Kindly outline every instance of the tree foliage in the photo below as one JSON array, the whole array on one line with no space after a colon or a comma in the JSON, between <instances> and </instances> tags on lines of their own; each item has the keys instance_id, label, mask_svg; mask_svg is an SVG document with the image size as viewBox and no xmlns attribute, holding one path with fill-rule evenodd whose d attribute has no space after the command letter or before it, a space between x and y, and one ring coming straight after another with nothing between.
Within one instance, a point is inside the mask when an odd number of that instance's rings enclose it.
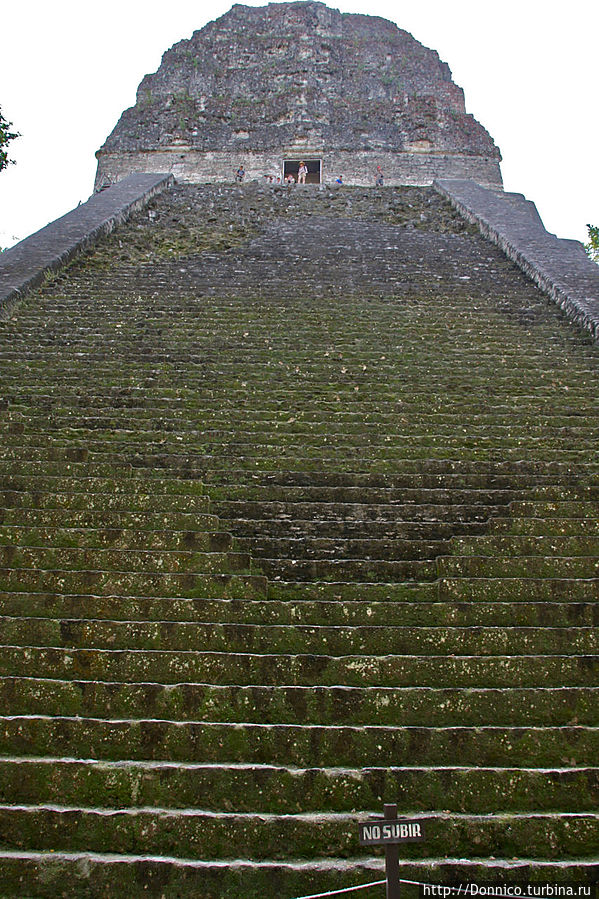
<instances>
[{"instance_id":1,"label":"tree foliage","mask_svg":"<svg viewBox=\"0 0 599 899\"><path fill-rule=\"evenodd\" d=\"M11 132L12 123L7 121L3 116L0 107L0 171L1 171L15 161L8 158L7 146L10 142L20 136L17 132Z\"/></svg>"},{"instance_id":2,"label":"tree foliage","mask_svg":"<svg viewBox=\"0 0 599 899\"><path fill-rule=\"evenodd\" d=\"M585 245L585 249L592 261L599 263L599 226L593 226L588 223L587 228L589 240Z\"/></svg>"}]
</instances>

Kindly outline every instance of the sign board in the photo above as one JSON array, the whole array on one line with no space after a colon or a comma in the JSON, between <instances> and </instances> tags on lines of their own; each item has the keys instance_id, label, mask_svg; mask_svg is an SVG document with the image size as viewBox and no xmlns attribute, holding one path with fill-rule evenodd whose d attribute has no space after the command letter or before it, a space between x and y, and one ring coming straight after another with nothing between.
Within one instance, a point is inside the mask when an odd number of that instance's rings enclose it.
<instances>
[{"instance_id":1,"label":"sign board","mask_svg":"<svg viewBox=\"0 0 599 899\"><path fill-rule=\"evenodd\" d=\"M379 820L359 823L359 841L361 845L376 845L395 844L420 841L425 839L423 824L421 820L400 819L396 820L383 820Z\"/></svg>"}]
</instances>

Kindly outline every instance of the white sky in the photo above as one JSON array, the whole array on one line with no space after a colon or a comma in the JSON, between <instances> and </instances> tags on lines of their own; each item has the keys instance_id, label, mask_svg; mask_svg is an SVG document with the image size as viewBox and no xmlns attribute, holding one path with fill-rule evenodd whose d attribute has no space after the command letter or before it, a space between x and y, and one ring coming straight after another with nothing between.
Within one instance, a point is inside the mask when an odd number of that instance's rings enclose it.
<instances>
[{"instance_id":1,"label":"white sky","mask_svg":"<svg viewBox=\"0 0 599 899\"><path fill-rule=\"evenodd\" d=\"M358 12L390 18L425 45L437 50L452 70L454 81L465 90L467 109L486 127L502 151L505 189L522 192L536 204L547 228L559 236L586 240L586 223L599 224L599 119L595 86L599 41L599 3L595 0L448 0L329 0L329 5L345 12ZM96 164L94 154L115 125L122 111L135 103L135 91L144 74L157 70L164 50L230 9L230 0L105 0L98 4L81 0L17 0L4 7L0 19L0 105L3 114L23 136L11 145L11 155L18 163L0 174L0 246L9 246L73 208L91 194ZM248 5L263 6L262 0L248 0Z\"/></svg>"}]
</instances>

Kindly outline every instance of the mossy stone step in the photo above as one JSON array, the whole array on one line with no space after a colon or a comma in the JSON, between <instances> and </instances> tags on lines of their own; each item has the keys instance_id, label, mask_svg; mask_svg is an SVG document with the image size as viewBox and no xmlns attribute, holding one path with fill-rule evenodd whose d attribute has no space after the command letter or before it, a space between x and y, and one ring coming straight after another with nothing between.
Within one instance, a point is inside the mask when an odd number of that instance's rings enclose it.
<instances>
[{"instance_id":1,"label":"mossy stone step","mask_svg":"<svg viewBox=\"0 0 599 899\"><path fill-rule=\"evenodd\" d=\"M583 555L571 556L517 555L507 557L493 556L462 556L438 556L437 563L439 577L448 578L454 577L475 578L483 577L500 579L519 578L595 578L599 577L599 555L587 556Z\"/></svg>"},{"instance_id":2,"label":"mossy stone step","mask_svg":"<svg viewBox=\"0 0 599 899\"><path fill-rule=\"evenodd\" d=\"M334 527L330 525L329 536L267 536L260 534L250 537L241 537L237 535L235 544L238 551L246 552L255 557L258 563L259 558L304 560L313 559L318 560L331 559L337 562L353 559L370 559L383 561L420 560L430 559L450 551L449 540L434 540L430 535L412 539L398 538L372 538L365 535L361 538L348 538L336 535ZM285 529L286 522L281 522L281 530ZM0 528L0 545L2 542L2 532Z\"/></svg>"},{"instance_id":3,"label":"mossy stone step","mask_svg":"<svg viewBox=\"0 0 599 899\"><path fill-rule=\"evenodd\" d=\"M510 506L510 513L516 518L538 518L543 519L564 518L585 519L596 520L599 513L599 501L591 499L572 499L565 498L561 499L543 501L523 500L513 502Z\"/></svg>"},{"instance_id":4,"label":"mossy stone step","mask_svg":"<svg viewBox=\"0 0 599 899\"><path fill-rule=\"evenodd\" d=\"M267 579L261 575L198 573L190 571L183 573L169 573L138 571L118 571L58 569L54 570L21 568L9 569L0 569L0 592L51 593L106 595L140 595L164 597L170 595L187 598L201 597L224 598L248 598L265 597L267 589Z\"/></svg>"},{"instance_id":5,"label":"mossy stone step","mask_svg":"<svg viewBox=\"0 0 599 899\"><path fill-rule=\"evenodd\" d=\"M492 723L508 726L557 726L575 723L592 726L597 719L599 704L599 687L545 688L418 688L298 686L226 686L192 683L162 684L153 682L133 684L79 680L6 677L0 678L0 698L3 708L12 715L76 715L102 718L147 716L185 721L203 720L236 723L330 724L360 726L376 724L391 726L483 726Z\"/></svg>"},{"instance_id":6,"label":"mossy stone step","mask_svg":"<svg viewBox=\"0 0 599 899\"><path fill-rule=\"evenodd\" d=\"M504 518L498 517L493 520L491 529L493 533L508 534L519 536L558 537L578 536L599 538L599 519L559 517L548 518L536 517L524 517Z\"/></svg>"},{"instance_id":7,"label":"mossy stone step","mask_svg":"<svg viewBox=\"0 0 599 899\"><path fill-rule=\"evenodd\" d=\"M192 456L202 457L207 468L219 468L228 464L248 472L284 470L291 465L306 471L320 471L324 468L354 473L358 472L392 473L405 461L443 461L454 454L474 464L487 462L496 457L517 462L521 459L522 445L507 446L501 443L491 444L480 439L454 446L441 443L430 444L406 441L403 446L391 447L387 444L384 453L372 451L365 447L351 447L340 444L334 449L329 443L314 446L292 445L285 447L270 446L261 454L247 453L248 446L227 447L219 458L220 447L206 445L196 439L193 433L171 437L163 432L141 432L137 441L126 432L118 433L113 431L98 433L66 430L49 435L45 432L24 434L22 428L11 436L12 430L2 442L9 444L38 446L45 439L66 447L84 442L92 443L107 450L136 453L140 440L145 447L167 452L180 451L183 444ZM585 468L596 444L580 442L575 449L572 445L534 445L530 450L547 465L558 463Z\"/></svg>"},{"instance_id":8,"label":"mossy stone step","mask_svg":"<svg viewBox=\"0 0 599 899\"><path fill-rule=\"evenodd\" d=\"M324 435L320 441L278 443L271 439L259 444L253 437L247 442L230 441L225 443L209 440L192 427L188 429L174 428L173 432L194 452L219 460L219 468L229 460L237 467L248 467L248 458L252 463L251 468L265 468L267 461L276 460L272 468L283 469L291 466L309 470L314 459L327 460L327 467L333 468L343 460L351 471L369 470L394 471L397 460L407 458L442 458L457 454L465 458L486 460L493 454L501 453L504 458L520 459L526 442L524 434L507 437L500 434L492 436L487 432L476 435L469 432L458 435L395 433L391 441L383 441L381 445L369 445L361 441L336 441L334 448ZM528 451L548 462L557 461L585 464L597 444L597 435L593 434L573 445L571 438L565 434L560 440L556 435L546 434L542 439L538 437L530 438ZM127 445L132 433L123 421L122 429L114 421L105 428L73 427L51 428L40 426L39 431L29 427L26 432L36 445L48 433L54 440L79 442L86 441L110 441L114 447ZM160 445L165 433L163 429L135 430L138 443L148 446L152 444ZM23 429L15 433L23 443Z\"/></svg>"},{"instance_id":9,"label":"mossy stone step","mask_svg":"<svg viewBox=\"0 0 599 899\"><path fill-rule=\"evenodd\" d=\"M380 860L366 859L307 861L303 859L294 863L281 861L257 862L248 860L206 861L131 853L126 854L21 850L17 851L0 851L0 876L5 897L23 899L25 888L29 899L71 899L74 890L78 896L92 899L96 896L138 895L141 888L148 895L198 897L206 899L236 899L241 895L246 899L262 899L275 889L278 897L293 897L324 889L331 889L384 879L384 863Z\"/></svg>"},{"instance_id":10,"label":"mossy stone step","mask_svg":"<svg viewBox=\"0 0 599 899\"><path fill-rule=\"evenodd\" d=\"M332 768L311 769L262 765L209 765L194 763L146 762L133 761L113 762L52 758L0 758L0 788L4 803L81 805L93 807L101 796L104 803L115 808L139 807L198 808L217 811L226 807L233 792L238 811L290 814L331 810L351 812L358 808L375 808L382 802L393 802L414 812L449 810L459 813L484 814L491 801L497 810L518 812L529 810L553 812L570 810L575 802L578 811L594 812L599 798L599 772L598 768L508 769L459 767Z\"/></svg>"},{"instance_id":11,"label":"mossy stone step","mask_svg":"<svg viewBox=\"0 0 599 899\"><path fill-rule=\"evenodd\" d=\"M470 538L460 537L452 539L451 550L457 556L550 556L566 557L599 555L599 536L590 536L583 533L575 536L555 536L543 535L539 536L499 535L495 534Z\"/></svg>"},{"instance_id":12,"label":"mossy stone step","mask_svg":"<svg viewBox=\"0 0 599 899\"><path fill-rule=\"evenodd\" d=\"M217 814L191 809L145 808L141 809L87 808L59 805L34 807L23 806L0 806L0 835L4 848L109 851L121 853L140 851L179 857L229 858L232 844L247 858L268 859L282 855L286 857L338 857L368 855L371 847L361 848L358 841L357 815L345 813L282 815L223 812ZM409 843L402 847L402 857L447 856L483 858L495 854L515 857L525 838L531 857L561 861L582 851L593 855L599 848L599 815L589 812L576 814L558 813L534 813L483 815L447 814L435 812L416 816L426 821L427 843Z\"/></svg>"},{"instance_id":13,"label":"mossy stone step","mask_svg":"<svg viewBox=\"0 0 599 899\"><path fill-rule=\"evenodd\" d=\"M249 572L250 558L248 553L226 552L211 552L188 550L129 550L63 546L20 546L0 544L0 567L16 569L64 569L74 571L86 570L138 572L191 572L213 574L243 572Z\"/></svg>"},{"instance_id":14,"label":"mossy stone step","mask_svg":"<svg viewBox=\"0 0 599 899\"><path fill-rule=\"evenodd\" d=\"M81 373L69 375L61 368L62 384L52 384L53 394L48 393L48 384L35 379L34 372L28 377L21 367L19 375L11 377L7 372L3 378L5 407L9 414L23 415L27 409L40 407L50 411L64 407L125 412L130 408L146 409L165 409L173 414L201 408L205 420L219 424L230 422L227 411L234 417L247 422L266 420L288 423L295 421L315 423L325 420L339 423L384 422L399 414L437 416L441 420L459 417L486 415L513 420L513 416L536 415L550 424L562 418L579 422L599 415L599 402L589 397L588 389L570 389L566 398L537 384L534 393L518 391L518 410L503 397L494 404L493 413L481 413L480 396L475 393L465 396L449 384L443 402L411 384L408 392L403 384L396 381L397 391L391 396L385 389L387 385L380 384L375 396L360 398L361 411L343 406L319 384L314 388L321 402L306 405L298 412L290 412L285 394L276 388L261 396L258 403L250 405L239 401L247 399L248 387L227 392L207 390L203 379L191 377L189 367L185 375L187 386L164 387L155 384L134 388L125 396L115 396L111 373L107 373L104 387L82 382ZM24 379L28 380L26 392L22 392ZM371 357L369 361L376 365L377 359Z\"/></svg>"},{"instance_id":15,"label":"mossy stone step","mask_svg":"<svg viewBox=\"0 0 599 899\"><path fill-rule=\"evenodd\" d=\"M259 862L250 860L200 861L148 855L77 852L41 852L24 850L0 852L0 874L7 897L21 897L24 882L37 899L69 899L74 888L84 897L91 881L100 896L126 892L133 897L141 882L169 897L202 895L206 899L262 899L272 893L283 899L372 883L385 881L384 860L379 858L358 858ZM592 884L596 881L598 865L593 858L562 862L543 861L525 858L518 862L511 859L474 860L444 859L400 860L400 876L408 881L431 883L496 883L500 887L513 882L552 883Z\"/></svg>"},{"instance_id":16,"label":"mossy stone step","mask_svg":"<svg viewBox=\"0 0 599 899\"><path fill-rule=\"evenodd\" d=\"M397 459L395 470L385 475L369 472L312 471L292 470L268 471L256 470L252 472L252 481L260 484L265 477L268 483L304 485L351 486L393 486L396 475L403 479L407 475L451 476L497 478L526 480L526 487L540 479L575 480L597 471L598 465L588 461L583 470L558 462L545 462L538 460L507 462L501 459L475 462L459 458L442 459ZM131 447L130 451L115 452L113 446L95 442L91 448L87 445L66 446L51 444L46 441L38 444L5 444L2 448L2 459L45 462L129 465L149 469L152 473L159 469L184 471L203 467L206 463L206 456L181 452L180 446L169 449L165 443L153 449ZM217 468L206 472L206 476L219 482L238 483L248 476L246 469ZM356 412L351 414L359 417L369 413ZM334 415L333 410L325 414Z\"/></svg>"},{"instance_id":17,"label":"mossy stone step","mask_svg":"<svg viewBox=\"0 0 599 899\"><path fill-rule=\"evenodd\" d=\"M221 523L216 515L203 513L167 512L148 512L100 511L88 509L69 509L67 515L62 508L51 509L21 508L0 508L0 523L4 528L40 529L44 528L62 529L66 526L70 529L87 529L123 533L128 531L139 532L197 532L202 533L219 532Z\"/></svg>"},{"instance_id":18,"label":"mossy stone step","mask_svg":"<svg viewBox=\"0 0 599 899\"><path fill-rule=\"evenodd\" d=\"M423 540L446 541L456 534L465 535L486 533L489 528L487 522L442 522L429 520L415 521L397 519L379 520L349 520L345 518L324 520L287 518L283 519L238 519L219 520L220 526L235 533L238 548L243 545L243 538L268 537L278 538L283 532L288 538L325 540L329 538L348 540L377 540L418 541Z\"/></svg>"},{"instance_id":19,"label":"mossy stone step","mask_svg":"<svg viewBox=\"0 0 599 899\"><path fill-rule=\"evenodd\" d=\"M345 765L361 767L371 765L393 767L399 759L417 759L420 765L474 765L508 767L595 766L599 750L599 728L585 725L537 726L507 726L497 725L436 727L432 726L351 726L278 723L274 724L183 721L126 718L108 719L61 715L13 715L0 717L0 748L4 755L67 756L76 752L79 757L113 760L132 759L211 762L267 763L308 767Z\"/></svg>"},{"instance_id":20,"label":"mossy stone step","mask_svg":"<svg viewBox=\"0 0 599 899\"><path fill-rule=\"evenodd\" d=\"M355 653L338 657L321 653L297 654L270 652L190 650L91 649L0 645L0 676L42 677L60 680L97 679L131 683L149 681L170 684L198 681L218 685L305 686L404 687L455 687L470 688L595 686L599 667L597 655L504 655L488 656L362 655Z\"/></svg>"},{"instance_id":21,"label":"mossy stone step","mask_svg":"<svg viewBox=\"0 0 599 899\"><path fill-rule=\"evenodd\" d=\"M265 476L269 482L300 485L313 483L317 485L346 486L381 485L381 478L392 485L396 475L402 478L408 474L439 476L468 476L503 477L517 480L528 479L526 486L544 479L571 482L584 476L596 475L598 466L588 459L580 469L559 461L545 461L537 459L524 463L521 458L508 461L501 459L474 461L450 456L445 458L424 458L416 460L408 457L395 459L395 468L384 476L371 472L311 471L282 469L278 471L255 469L251 477L259 484ZM184 473L205 467L208 459L205 455L192 452L181 453L181 444L164 434L160 444L145 446L143 450L132 441L124 444L123 449L116 450L113 442L94 441L93 445L73 442L57 443L41 438L36 441L25 436L12 442L6 434L1 457L12 460L48 461L79 463L128 465L148 469L151 477L157 469L180 469ZM220 481L237 483L248 476L246 468L216 468L207 470L207 476ZM353 413L360 416L369 413Z\"/></svg>"},{"instance_id":22,"label":"mossy stone step","mask_svg":"<svg viewBox=\"0 0 599 899\"><path fill-rule=\"evenodd\" d=\"M0 491L48 493L72 493L83 492L87 494L140 494L196 496L205 493L203 485L190 479L149 479L132 475L135 469L131 469L131 473L121 478L87 477L64 475L44 475L7 476L0 477Z\"/></svg>"},{"instance_id":23,"label":"mossy stone step","mask_svg":"<svg viewBox=\"0 0 599 899\"><path fill-rule=\"evenodd\" d=\"M343 603L347 601L368 602L435 602L438 598L438 589L436 583L426 582L370 583L328 581L314 582L268 581L268 599L294 602L306 600L321 601L325 600Z\"/></svg>"},{"instance_id":24,"label":"mossy stone step","mask_svg":"<svg viewBox=\"0 0 599 899\"><path fill-rule=\"evenodd\" d=\"M357 625L489 627L581 627L597 625L599 621L599 602L479 602L445 602L428 600L418 592L413 601L408 594L393 599L369 599L368 589L373 585L364 585L364 594L361 599L347 598L342 601L336 597L317 599L310 593L301 598L301 584L295 599L240 599L160 597L126 595L102 596L91 594L54 594L14 592L0 594L0 611L6 616L64 619L90 618L129 621L193 621L232 624L353 626Z\"/></svg>"},{"instance_id":25,"label":"mossy stone step","mask_svg":"<svg viewBox=\"0 0 599 899\"><path fill-rule=\"evenodd\" d=\"M533 486L531 493L531 497L532 501L538 503L540 508L542 503L557 503L580 502L599 504L599 484L592 483L573 485ZM514 504L514 510L519 510L520 506Z\"/></svg>"},{"instance_id":26,"label":"mossy stone step","mask_svg":"<svg viewBox=\"0 0 599 899\"><path fill-rule=\"evenodd\" d=\"M172 651L191 649L216 652L289 653L318 653L324 655L449 655L509 655L566 654L567 649L577 655L587 655L599 652L599 635L594 627L525 627L375 626L335 626L308 624L274 625L235 623L151 621L113 621L102 619L55 619L0 616L0 630L3 640L13 645L60 646L94 649L160 649Z\"/></svg>"},{"instance_id":27,"label":"mossy stone step","mask_svg":"<svg viewBox=\"0 0 599 899\"><path fill-rule=\"evenodd\" d=\"M441 577L438 582L438 596L441 601L454 602L502 602L542 602L558 601L575 603L599 601L599 578L537 577L525 577Z\"/></svg>"},{"instance_id":28,"label":"mossy stone step","mask_svg":"<svg viewBox=\"0 0 599 899\"><path fill-rule=\"evenodd\" d=\"M147 511L155 514L174 512L181 512L189 514L195 511L202 513L209 511L211 506L209 497L205 495L182 494L128 493L88 493L83 490L62 493L35 489L21 490L4 489L0 487L0 506L4 508L53 509L84 511L115 511L134 512Z\"/></svg>"},{"instance_id":29,"label":"mossy stone step","mask_svg":"<svg viewBox=\"0 0 599 899\"><path fill-rule=\"evenodd\" d=\"M413 460L398 460L397 470L385 473L308 471L263 472L254 470L250 477L245 469L220 469L199 467L206 486L210 492L212 484L240 486L253 485L263 487L353 488L357 487L371 489L396 488L495 489L529 489L531 485L577 484L579 477L568 473L565 466L563 471L544 470L518 471L516 465L512 471L500 470L486 470L484 465L461 469L456 463L432 460L423 460L421 466L415 466ZM175 464L174 470L179 470Z\"/></svg>"},{"instance_id":30,"label":"mossy stone step","mask_svg":"<svg viewBox=\"0 0 599 899\"><path fill-rule=\"evenodd\" d=\"M163 398L148 390L136 399L124 402L109 396L58 396L54 399L36 395L21 398L11 397L9 401L9 414L12 421L35 420L42 412L52 417L62 427L66 418L72 418L76 427L109 422L120 416L141 422L155 421L158 414L165 423L165 430L172 430L172 421L189 420L198 414L197 422L207 424L210 432L217 436L230 435L238 423L240 432L262 433L271 430L282 437L288 433L315 434L324 431L331 434L370 433L377 429L384 433L391 433L399 418L409 432L416 424L429 430L438 426L444 433L455 423L457 415L476 430L488 425L492 428L510 423L523 429L530 435L553 429L574 429L574 436L598 425L599 407L573 413L567 404L556 402L550 411L523 398L518 409L498 405L492 412L484 410L472 400L468 403L456 402L435 410L424 396L420 402L400 400L401 407L381 409L378 403L370 411L367 402L363 402L364 414L340 411L329 401L322 404L328 408L310 408L298 414L283 410L280 405L257 409L230 407L227 414L212 403L198 402L198 396L189 392L185 398ZM535 412L543 421L542 425L530 426ZM387 369L389 380L393 380L394 369ZM368 386L372 389L374 385L369 381Z\"/></svg>"},{"instance_id":31,"label":"mossy stone step","mask_svg":"<svg viewBox=\"0 0 599 899\"><path fill-rule=\"evenodd\" d=\"M340 422L272 422L262 419L255 423L241 419L235 428L235 421L229 421L220 428L217 422L210 422L210 427L202 427L201 410L190 409L175 418L156 419L156 410L128 410L121 417L109 411L103 415L91 415L87 413L58 414L56 410L42 413L46 420L51 416L47 429L50 433L68 428L91 431L125 431L130 433L136 427L143 432L192 432L196 438L210 445L229 445L244 441L259 446L267 445L276 434L279 445L294 444L301 440L308 444L326 440L349 446L394 446L413 438L414 442L445 439L452 445L457 439L454 417L414 415L412 421L404 421L399 429L397 421L362 423ZM513 434L533 442L546 443L549 434L557 441L591 441L599 435L599 427L593 418L585 425L580 424L581 419L562 417L539 426L530 425L530 415L518 417L510 416L504 424L497 417L472 414L468 416L468 435L487 439L505 439L508 445L514 445ZM12 421L25 424L28 433L44 430L40 409L22 410L20 419L13 414Z\"/></svg>"},{"instance_id":32,"label":"mossy stone step","mask_svg":"<svg viewBox=\"0 0 599 899\"><path fill-rule=\"evenodd\" d=\"M480 504L399 502L392 504L368 504L357 501L343 503L329 502L280 502L224 501L213 501L211 508L223 520L231 521L240 518L253 521L266 520L290 520L341 521L346 520L351 522L370 521L404 521L419 522L442 521L485 522L492 516L505 513L505 506Z\"/></svg>"},{"instance_id":33,"label":"mossy stone step","mask_svg":"<svg viewBox=\"0 0 599 899\"><path fill-rule=\"evenodd\" d=\"M163 530L137 530L121 528L113 528L41 527L22 527L14 525L0 527L0 546L26 547L83 548L136 550L179 551L200 551L204 553L221 553L230 551L234 540L229 532L191 530L179 531L175 529Z\"/></svg>"},{"instance_id":34,"label":"mossy stone step","mask_svg":"<svg viewBox=\"0 0 599 899\"><path fill-rule=\"evenodd\" d=\"M419 560L389 561L374 559L349 559L345 560L327 559L273 559L256 557L255 564L268 579L288 581L292 580L303 581L340 581L351 582L362 581L366 582L413 581L431 581L437 579L437 566L434 560Z\"/></svg>"}]
</instances>

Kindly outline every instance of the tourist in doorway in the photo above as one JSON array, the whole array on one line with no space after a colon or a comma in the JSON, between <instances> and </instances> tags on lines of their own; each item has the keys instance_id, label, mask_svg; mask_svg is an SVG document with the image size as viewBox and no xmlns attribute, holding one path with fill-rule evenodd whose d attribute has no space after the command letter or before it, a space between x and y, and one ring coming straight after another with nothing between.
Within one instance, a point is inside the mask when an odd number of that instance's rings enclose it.
<instances>
[{"instance_id":1,"label":"tourist in doorway","mask_svg":"<svg viewBox=\"0 0 599 899\"><path fill-rule=\"evenodd\" d=\"M375 179L375 185L378 187L382 187L384 183L384 178L382 168L379 164L377 167Z\"/></svg>"},{"instance_id":2,"label":"tourist in doorway","mask_svg":"<svg viewBox=\"0 0 599 899\"><path fill-rule=\"evenodd\" d=\"M306 184L306 176L308 172L308 169L304 161L300 161L298 172L298 184Z\"/></svg>"},{"instance_id":3,"label":"tourist in doorway","mask_svg":"<svg viewBox=\"0 0 599 899\"><path fill-rule=\"evenodd\" d=\"M244 179L245 175L245 170L243 164L241 164L237 170L236 172L235 179L238 183L242 183Z\"/></svg>"}]
</instances>

